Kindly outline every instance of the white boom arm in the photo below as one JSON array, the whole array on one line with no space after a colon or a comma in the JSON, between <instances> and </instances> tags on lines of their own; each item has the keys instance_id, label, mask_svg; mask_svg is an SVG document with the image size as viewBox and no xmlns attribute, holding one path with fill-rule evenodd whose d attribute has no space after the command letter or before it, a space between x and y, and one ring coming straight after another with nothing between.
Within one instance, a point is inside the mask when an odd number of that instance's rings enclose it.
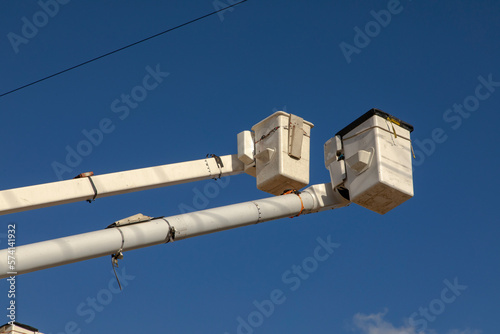
<instances>
[{"instance_id":1,"label":"white boom arm","mask_svg":"<svg viewBox=\"0 0 500 334\"><path fill-rule=\"evenodd\" d=\"M352 202L384 215L413 196L413 189L410 133L412 126L378 109L371 109L338 133L324 145L325 166L330 172L331 183L312 186L300 194L290 194L217 208L163 218L154 218L137 215L117 222L108 229L16 247L13 255L10 249L0 250L0 259L14 258L15 266L0 260L0 279L12 276L61 265L109 255L115 260L121 256L121 252L295 215L302 213L309 213L346 206ZM0 215L84 200L90 201L96 198L236 174L247 173L256 177L257 188L275 195L281 194L290 189L301 189L309 183L309 157L310 131L313 125L299 117L281 111L273 114L252 127L253 132L245 131L238 134L238 154L147 168L94 176L82 175L76 179L0 191Z\"/></svg>"},{"instance_id":2,"label":"white boom arm","mask_svg":"<svg viewBox=\"0 0 500 334\"><path fill-rule=\"evenodd\" d=\"M209 158L186 162L177 163L133 170L93 176L18 188L0 191L0 215L2 215L80 201L90 201L97 198L122 194L161 187L225 176L240 174L244 172L244 164L234 155L219 156L221 163L217 164L217 158Z\"/></svg>"},{"instance_id":3,"label":"white boom arm","mask_svg":"<svg viewBox=\"0 0 500 334\"><path fill-rule=\"evenodd\" d=\"M351 203L333 190L331 183L311 186L298 195L290 194L215 208L163 218L157 218L144 222L114 227L92 232L46 241L15 247L15 272L9 269L7 261L0 261L0 279L62 265L113 254L119 251L127 251L216 232L296 215L300 213L305 214L343 207ZM7 259L9 249L2 249L0 253L0 259Z\"/></svg>"}]
</instances>

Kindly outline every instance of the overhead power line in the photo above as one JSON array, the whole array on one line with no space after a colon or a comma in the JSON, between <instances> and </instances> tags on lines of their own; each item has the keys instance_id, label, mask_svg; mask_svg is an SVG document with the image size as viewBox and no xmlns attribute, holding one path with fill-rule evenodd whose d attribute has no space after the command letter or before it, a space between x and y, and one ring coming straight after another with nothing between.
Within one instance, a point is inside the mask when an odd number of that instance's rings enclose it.
<instances>
[{"instance_id":1,"label":"overhead power line","mask_svg":"<svg viewBox=\"0 0 500 334\"><path fill-rule=\"evenodd\" d=\"M64 73L98 60L121 51L144 42L190 24L208 17L238 5L249 0L242 0L238 2L218 10L212 12L202 16L166 30L130 44L107 53L78 64L53 74L19 87L1 94L0 97L2 97L12 93L28 87L46 80Z\"/></svg>"}]
</instances>

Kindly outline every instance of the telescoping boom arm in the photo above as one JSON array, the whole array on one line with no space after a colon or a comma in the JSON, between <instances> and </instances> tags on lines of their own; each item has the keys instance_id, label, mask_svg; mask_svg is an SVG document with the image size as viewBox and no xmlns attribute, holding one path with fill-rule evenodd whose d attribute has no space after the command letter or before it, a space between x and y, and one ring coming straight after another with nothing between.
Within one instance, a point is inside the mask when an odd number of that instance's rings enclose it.
<instances>
[{"instance_id":1,"label":"telescoping boom arm","mask_svg":"<svg viewBox=\"0 0 500 334\"><path fill-rule=\"evenodd\" d=\"M347 206L350 202L334 191L330 184L321 184L310 187L299 194L289 194L189 213L168 217L157 218L132 224L115 226L102 230L16 247L15 255L17 264L14 272L10 270L7 261L0 261L0 279L62 265L136 249L185 239L197 236L301 214L305 214ZM8 258L8 249L0 250L0 258Z\"/></svg>"},{"instance_id":2,"label":"telescoping boom arm","mask_svg":"<svg viewBox=\"0 0 500 334\"><path fill-rule=\"evenodd\" d=\"M74 179L0 191L0 215L2 215L80 201L91 201L98 198L157 188L190 182L244 173L244 164L234 155L220 156L216 156L198 160L164 165L127 171L98 175L93 175L85 173Z\"/></svg>"}]
</instances>

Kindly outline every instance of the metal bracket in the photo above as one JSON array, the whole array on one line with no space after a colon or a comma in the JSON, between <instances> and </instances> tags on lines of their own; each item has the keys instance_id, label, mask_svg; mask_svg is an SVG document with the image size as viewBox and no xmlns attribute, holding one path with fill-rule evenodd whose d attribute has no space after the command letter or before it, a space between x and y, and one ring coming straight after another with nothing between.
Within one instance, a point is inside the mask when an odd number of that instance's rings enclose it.
<instances>
[{"instance_id":1,"label":"metal bracket","mask_svg":"<svg viewBox=\"0 0 500 334\"><path fill-rule=\"evenodd\" d=\"M116 227L133 224L145 222L154 219L154 217L146 216L141 213L134 215L117 221L107 226L107 228L111 228Z\"/></svg>"},{"instance_id":2,"label":"metal bracket","mask_svg":"<svg viewBox=\"0 0 500 334\"><path fill-rule=\"evenodd\" d=\"M116 253L112 254L111 253L111 258L112 266L118 285L120 289L121 291L122 289L122 287L115 269L119 267L118 262L119 259L123 259L123 255L124 237L123 232L118 228L116 229L120 232L122 239L121 247L120 248Z\"/></svg>"},{"instance_id":3,"label":"metal bracket","mask_svg":"<svg viewBox=\"0 0 500 334\"><path fill-rule=\"evenodd\" d=\"M290 115L288 131L289 136L288 137L288 148L289 146L288 155L296 159L301 159L301 155L303 138L304 132L303 128L303 124L304 120L301 117L291 114Z\"/></svg>"},{"instance_id":4,"label":"metal bracket","mask_svg":"<svg viewBox=\"0 0 500 334\"><path fill-rule=\"evenodd\" d=\"M91 172L85 172L80 174L75 177L74 178L74 179L83 178L87 177L89 180L91 185L94 192L94 195L92 199L87 200L87 202L92 203L93 200L94 202L96 198L98 194L98 193L97 189L91 177L92 176L94 176L94 174L91 170Z\"/></svg>"},{"instance_id":5,"label":"metal bracket","mask_svg":"<svg viewBox=\"0 0 500 334\"><path fill-rule=\"evenodd\" d=\"M221 158L215 154L208 154L207 153L206 158L213 157L219 169L219 176L212 179L216 180L221 178L222 174L222 169L224 166L224 165ZM210 170L208 163L208 161L206 161L208 169Z\"/></svg>"}]
</instances>

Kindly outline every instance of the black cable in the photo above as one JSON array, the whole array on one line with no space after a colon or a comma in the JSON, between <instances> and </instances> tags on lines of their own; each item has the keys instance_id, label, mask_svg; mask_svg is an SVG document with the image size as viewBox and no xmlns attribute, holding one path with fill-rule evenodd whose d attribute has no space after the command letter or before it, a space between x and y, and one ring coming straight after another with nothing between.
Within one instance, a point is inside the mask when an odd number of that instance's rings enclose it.
<instances>
[{"instance_id":1,"label":"black cable","mask_svg":"<svg viewBox=\"0 0 500 334\"><path fill-rule=\"evenodd\" d=\"M248 0L241 0L241 1L221 9L215 11L179 25L161 32L138 41L115 50L94 58L71 67L56 73L35 81L12 90L1 94L0 97L7 95L30 86L46 80L74 69L95 61L118 52L146 41L164 34L177 29L205 18L238 5Z\"/></svg>"}]
</instances>

